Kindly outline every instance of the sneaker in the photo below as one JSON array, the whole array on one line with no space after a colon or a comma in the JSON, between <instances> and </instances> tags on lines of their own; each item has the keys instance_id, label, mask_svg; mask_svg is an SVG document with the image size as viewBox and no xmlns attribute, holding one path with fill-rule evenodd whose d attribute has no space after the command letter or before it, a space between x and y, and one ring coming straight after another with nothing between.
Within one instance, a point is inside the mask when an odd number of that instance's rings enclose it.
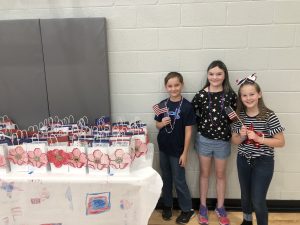
<instances>
[{"instance_id":1,"label":"sneaker","mask_svg":"<svg viewBox=\"0 0 300 225\"><path fill-rule=\"evenodd\" d=\"M200 225L208 225L208 210L206 206L200 205L198 217L198 221Z\"/></svg>"},{"instance_id":2,"label":"sneaker","mask_svg":"<svg viewBox=\"0 0 300 225\"><path fill-rule=\"evenodd\" d=\"M221 208L216 208L215 211L217 215L219 220L219 224L222 225L229 225L230 223L229 218L228 220L227 214L224 207L219 207Z\"/></svg>"},{"instance_id":3,"label":"sneaker","mask_svg":"<svg viewBox=\"0 0 300 225\"><path fill-rule=\"evenodd\" d=\"M192 208L190 211L184 212L182 211L180 215L177 217L176 222L178 224L185 224L189 222L191 218L195 216L194 210Z\"/></svg>"},{"instance_id":4,"label":"sneaker","mask_svg":"<svg viewBox=\"0 0 300 225\"><path fill-rule=\"evenodd\" d=\"M253 222L252 221L248 221L244 219L241 225L253 225Z\"/></svg>"},{"instance_id":5,"label":"sneaker","mask_svg":"<svg viewBox=\"0 0 300 225\"><path fill-rule=\"evenodd\" d=\"M170 220L171 220L172 214L172 207L164 207L162 213L162 218L167 221Z\"/></svg>"}]
</instances>

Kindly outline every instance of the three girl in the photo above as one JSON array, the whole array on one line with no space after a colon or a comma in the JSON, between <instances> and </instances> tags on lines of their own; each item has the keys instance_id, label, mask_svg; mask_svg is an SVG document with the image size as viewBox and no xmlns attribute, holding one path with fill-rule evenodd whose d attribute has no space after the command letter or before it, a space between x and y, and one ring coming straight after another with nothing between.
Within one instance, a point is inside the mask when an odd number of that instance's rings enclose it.
<instances>
[{"instance_id":1,"label":"three girl","mask_svg":"<svg viewBox=\"0 0 300 225\"><path fill-rule=\"evenodd\" d=\"M229 83L228 70L222 61L216 60L211 63L207 70L207 80L205 85L194 97L191 104L181 95L183 80L181 74L174 72L169 73L165 79L165 87L170 96L158 104L166 107L159 108L159 113L155 116L156 126L159 130L158 139L160 154L160 166L162 171L163 185L163 196L164 208L162 214L163 219L167 220L171 219L173 202L172 191L172 184L174 180L180 208L182 212L175 222L181 224L187 223L194 214L192 207L191 198L185 179L185 168L192 130L192 125L196 123L192 107L196 113L197 133L195 147L199 155L200 171L200 203L198 221L201 225L208 225L208 211L206 203L211 165L213 159L215 164L217 200L215 211L219 219L219 225L230 225L224 206L226 179L226 165L231 149L230 141L238 146L237 167L241 193L241 202L243 214L243 221L241 225L252 225L252 212L255 212L258 225L268 225L268 211L266 203L266 196L274 171L274 147L282 147L285 143L283 132L283 128L274 112L265 106L262 96L262 92L253 75L239 81L238 100ZM230 106L235 110L240 119L230 126L231 122L225 112L225 108Z\"/></svg>"},{"instance_id":2,"label":"three girl","mask_svg":"<svg viewBox=\"0 0 300 225\"><path fill-rule=\"evenodd\" d=\"M268 225L268 211L266 203L266 197L273 174L274 170L274 147L283 147L285 143L283 132L283 128L274 112L265 106L262 96L261 90L259 86L255 81L255 77L252 75L239 82L240 86L238 92L237 114L241 120L234 123L232 129L232 142L238 145L237 167L241 193L241 202L243 214L243 221L241 225L252 225L252 212L255 212L258 225Z\"/></svg>"},{"instance_id":3,"label":"three girl","mask_svg":"<svg viewBox=\"0 0 300 225\"><path fill-rule=\"evenodd\" d=\"M200 204L198 218L198 222L202 225L208 225L208 210L206 204L210 172L212 161L214 158L216 178L217 203L215 211L219 219L220 225L229 225L229 220L224 207L224 203L226 180L226 164L231 151L231 146L230 142L231 134L230 121L225 111L225 107L232 106L235 110L237 97L229 82L228 71L225 64L221 61L217 60L212 62L208 67L207 72L207 80L204 86L193 98L192 103L197 116L197 127L198 132L196 137L195 148L199 155L200 171Z\"/></svg>"}]
</instances>

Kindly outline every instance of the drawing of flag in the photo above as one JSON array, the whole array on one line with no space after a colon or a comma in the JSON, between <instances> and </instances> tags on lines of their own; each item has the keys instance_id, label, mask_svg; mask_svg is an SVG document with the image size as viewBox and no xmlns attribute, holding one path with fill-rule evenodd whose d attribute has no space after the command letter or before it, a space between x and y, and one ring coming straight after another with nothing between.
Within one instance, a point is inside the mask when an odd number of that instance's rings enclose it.
<instances>
[{"instance_id":1,"label":"drawing of flag","mask_svg":"<svg viewBox=\"0 0 300 225\"><path fill-rule=\"evenodd\" d=\"M239 120L239 119L235 111L229 106L230 107L225 107L225 111L228 116L230 120L234 121L235 120Z\"/></svg>"},{"instance_id":2,"label":"drawing of flag","mask_svg":"<svg viewBox=\"0 0 300 225\"><path fill-rule=\"evenodd\" d=\"M167 107L164 103L165 102L162 102L153 106L153 109L157 117L158 116L160 115L160 114L168 112L168 108Z\"/></svg>"}]
</instances>

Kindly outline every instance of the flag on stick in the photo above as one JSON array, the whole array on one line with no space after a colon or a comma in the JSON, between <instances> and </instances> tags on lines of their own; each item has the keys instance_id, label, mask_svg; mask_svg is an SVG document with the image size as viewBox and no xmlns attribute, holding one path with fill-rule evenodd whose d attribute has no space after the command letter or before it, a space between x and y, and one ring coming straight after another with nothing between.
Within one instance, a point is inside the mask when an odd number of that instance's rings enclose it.
<instances>
[{"instance_id":1,"label":"flag on stick","mask_svg":"<svg viewBox=\"0 0 300 225\"><path fill-rule=\"evenodd\" d=\"M225 111L228 116L230 120L234 121L238 121L237 120L243 125L242 121L240 119L234 110L229 106L230 107L225 107Z\"/></svg>"},{"instance_id":2,"label":"flag on stick","mask_svg":"<svg viewBox=\"0 0 300 225\"><path fill-rule=\"evenodd\" d=\"M168 112L168 108L167 107L164 103L165 102L162 102L153 106L153 109L156 115L157 116L158 116L163 113L167 113Z\"/></svg>"}]
</instances>

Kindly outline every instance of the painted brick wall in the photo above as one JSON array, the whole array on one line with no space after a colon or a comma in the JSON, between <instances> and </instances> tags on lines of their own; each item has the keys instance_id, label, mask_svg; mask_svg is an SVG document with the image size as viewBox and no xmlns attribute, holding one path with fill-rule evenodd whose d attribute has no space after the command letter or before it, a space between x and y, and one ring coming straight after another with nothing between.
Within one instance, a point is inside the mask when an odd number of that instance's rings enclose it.
<instances>
[{"instance_id":1,"label":"painted brick wall","mask_svg":"<svg viewBox=\"0 0 300 225\"><path fill-rule=\"evenodd\" d=\"M190 100L196 91L201 88L205 78L205 71L209 63L215 59L221 59L226 63L230 71L230 76L232 81L247 74L257 72L267 105L277 113L282 123L286 128L285 134L287 145L282 149L276 149L276 165L274 178L268 195L269 199L300 199L300 155L299 151L300 127L300 107L299 103L300 91L300 1L285 1L281 0L257 1L223 0L8 0L0 0L0 20L42 18L97 17L106 17L108 24L108 42L112 113L114 119L127 119L140 118L148 123L152 142L156 143L157 131L154 126L152 106L166 96L162 80L168 71L179 71L184 75L185 83L184 95ZM198 197L199 168L195 152L191 148L187 174L187 178L193 197ZM239 190L235 164L235 147L228 166L228 181L227 198L239 198ZM215 182L211 179L211 187L209 191L209 197L215 197ZM154 167L159 170L157 154L155 154Z\"/></svg>"}]
</instances>

